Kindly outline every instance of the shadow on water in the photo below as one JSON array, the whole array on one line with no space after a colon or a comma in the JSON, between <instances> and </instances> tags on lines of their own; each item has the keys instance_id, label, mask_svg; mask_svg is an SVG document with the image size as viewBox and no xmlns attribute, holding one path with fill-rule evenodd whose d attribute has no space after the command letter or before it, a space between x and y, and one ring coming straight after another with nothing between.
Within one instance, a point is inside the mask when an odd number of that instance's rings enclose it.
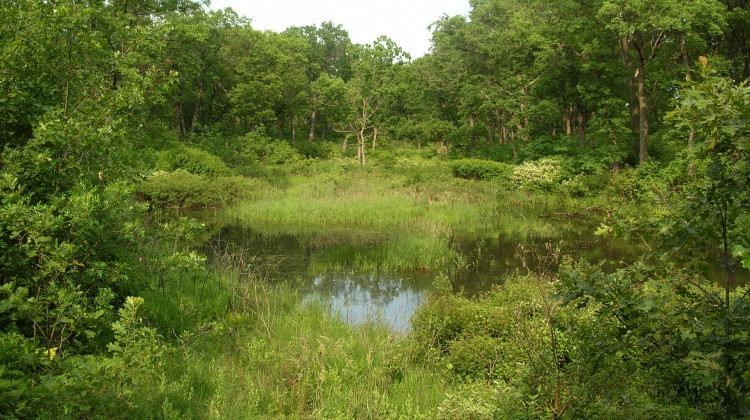
<instances>
[{"instance_id":1,"label":"shadow on water","mask_svg":"<svg viewBox=\"0 0 750 420\"><path fill-rule=\"evenodd\" d=\"M568 255L593 261L606 260L615 262L628 259L634 255L635 250L623 243L594 236L596 225L593 221L554 221L557 233L551 235L516 237L503 236L491 237L475 234L456 234L450 238L450 247L454 256L450 262L434 270L385 270L378 268L377 260L365 267L353 263L358 258L377 258L381 250L393 244L395 238L405 232L381 232L352 229L337 229L298 231L292 234L286 229L275 230L271 227L247 225L237 220L221 227L205 242L204 251L209 255L226 255L239 250L251 256L256 264L275 267L268 277L271 282L297 281L304 302L319 301L350 323L355 324L376 320L386 324L396 331L405 331L409 326L409 319L431 289L434 276L439 273L447 274L457 290L469 295L481 293L500 283L505 275L528 270L535 272L555 272L561 255Z\"/></svg>"}]
</instances>

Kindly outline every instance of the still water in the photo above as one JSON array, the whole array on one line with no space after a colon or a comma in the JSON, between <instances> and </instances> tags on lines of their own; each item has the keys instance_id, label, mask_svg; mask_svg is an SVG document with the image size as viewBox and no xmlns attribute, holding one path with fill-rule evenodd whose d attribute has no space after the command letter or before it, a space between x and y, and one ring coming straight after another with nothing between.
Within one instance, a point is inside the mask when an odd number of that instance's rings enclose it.
<instances>
[{"instance_id":1,"label":"still water","mask_svg":"<svg viewBox=\"0 0 750 420\"><path fill-rule=\"evenodd\" d=\"M573 219L553 221L554 233L541 236L506 237L477 234L455 234L450 239L452 260L441 267L429 270L390 271L377 268L377 263L369 268L360 268L347 262L363 256L377 254L377 250L394 244L393 237L404 232L381 232L352 229L328 230L324 232L278 233L266 226L255 226L237 221L226 223L206 242L206 252L209 256L218 249L234 248L252 256L253 264L264 267L273 267L263 273L271 284L278 282L295 282L298 286L304 302L318 301L349 323L356 324L376 320L385 324L396 331L405 331L409 326L409 320L431 289L435 275L444 274L450 278L455 289L469 295L476 295L503 281L503 277L513 272L540 271L554 272L559 262L559 256L566 255L596 261L604 259L615 262L630 259L636 250L621 242L595 237L594 232L598 224L596 220Z\"/></svg>"}]
</instances>

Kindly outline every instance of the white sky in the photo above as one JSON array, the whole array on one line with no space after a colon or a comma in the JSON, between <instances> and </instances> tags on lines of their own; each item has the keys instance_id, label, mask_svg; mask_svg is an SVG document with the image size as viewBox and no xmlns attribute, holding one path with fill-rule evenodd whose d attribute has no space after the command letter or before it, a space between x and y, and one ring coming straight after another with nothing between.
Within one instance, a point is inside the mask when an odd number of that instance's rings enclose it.
<instances>
[{"instance_id":1,"label":"white sky","mask_svg":"<svg viewBox=\"0 0 750 420\"><path fill-rule=\"evenodd\" d=\"M444 15L468 15L470 9L469 0L211 0L211 8L215 10L230 7L239 14L251 18L253 29L281 32L291 26L319 25L324 21L331 21L347 30L353 43L371 43L382 34L391 38L414 58L422 56L429 50L431 34L427 27Z\"/></svg>"}]
</instances>

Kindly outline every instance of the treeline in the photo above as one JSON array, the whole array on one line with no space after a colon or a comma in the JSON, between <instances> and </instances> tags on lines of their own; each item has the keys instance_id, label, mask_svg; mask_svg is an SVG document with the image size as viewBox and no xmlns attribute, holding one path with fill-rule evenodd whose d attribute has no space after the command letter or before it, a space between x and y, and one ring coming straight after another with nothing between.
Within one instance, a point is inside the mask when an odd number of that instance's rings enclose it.
<instances>
[{"instance_id":1,"label":"treeline","mask_svg":"<svg viewBox=\"0 0 750 420\"><path fill-rule=\"evenodd\" d=\"M273 33L254 30L250 21L229 10L209 11L202 3L182 0L1 1L0 5L0 417L147 418L154 410L134 411L146 390L170 387L159 375L167 335L185 348L185 342L223 328L234 335L254 312L234 305L237 289L187 306L169 299L168 292L204 297L203 290L223 281L189 245L200 225L190 220L145 223L148 205L134 201L134 181L142 181L140 193L155 200L216 206L266 183L241 176L280 163L297 162L329 140L356 145L358 163L365 164L371 150L390 140L433 146L442 153L516 163L545 156L587 154L606 168L641 163L649 156L669 158L694 143L694 150L664 168L646 164L619 179L653 211L618 219L602 229L661 239L659 251L671 270L657 273L644 264L612 276L584 266L577 277L568 277L568 299L612 309L598 314L617 325L620 333L644 340L698 372L712 412L738 417L748 414L748 288L735 287L735 268L750 267L748 233L748 86L739 82L750 76L750 12L746 1L685 0L580 2L572 1L473 1L470 17L445 17L434 24L432 52L414 61L386 36L366 45L353 44L343 28L330 22ZM455 176L490 179L508 175L508 166L467 161L453 163ZM138 314L145 295L160 296L162 317L150 316L146 325ZM719 259L726 274L723 288L699 275ZM662 301L652 299L650 289L664 290L660 279L676 279ZM548 171L539 163L527 172L531 183ZM176 184L194 195L173 198ZM173 408L166 399L155 403L167 415ZM425 175L417 172L406 184L425 182ZM181 325L188 311L196 317L190 326ZM696 77L689 90L681 90L687 77Z\"/></svg>"},{"instance_id":2,"label":"treeline","mask_svg":"<svg viewBox=\"0 0 750 420\"><path fill-rule=\"evenodd\" d=\"M139 124L152 127L156 122L175 130L183 141L206 132L240 136L261 126L274 137L317 142L334 137L356 139L363 161L364 143L376 145L379 136L418 144L440 143L459 154L506 160L518 158L519 150L532 148L535 156L558 153L572 147L599 149L613 165L642 162L650 154L663 157L692 144L694 133L676 131L663 119L675 106L681 88L699 57L707 57L716 71L739 82L750 76L749 13L746 2L710 0L670 1L476 1L469 16L445 16L434 23L431 53L414 60L385 36L367 45L352 44L345 29L330 22L288 29L282 33L253 30L250 21L229 9L212 11L197 3L182 1L101 2L12 2L3 6L3 86L5 94L0 110L0 135L4 145L24 145L41 119L54 107L70 114L107 92L127 91L138 77Z\"/></svg>"}]
</instances>

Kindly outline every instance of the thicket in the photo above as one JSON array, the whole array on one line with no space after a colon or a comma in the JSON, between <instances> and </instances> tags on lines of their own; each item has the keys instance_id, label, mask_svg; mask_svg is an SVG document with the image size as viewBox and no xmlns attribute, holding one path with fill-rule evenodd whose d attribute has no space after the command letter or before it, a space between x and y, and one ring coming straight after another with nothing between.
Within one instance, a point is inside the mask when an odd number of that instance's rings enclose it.
<instances>
[{"instance_id":1,"label":"thicket","mask_svg":"<svg viewBox=\"0 0 750 420\"><path fill-rule=\"evenodd\" d=\"M194 1L114 1L96 3L15 1L0 2L0 312L0 416L9 418L280 417L408 418L748 417L750 290L737 282L737 270L750 268L750 165L748 161L750 93L747 83L747 7L711 0L683 4L474 1L470 19L444 16L434 25L432 53L411 63L399 46L383 36L370 45L352 45L345 30L330 23L277 33L257 31L231 10L210 12ZM263 224L289 229L339 226L416 232L335 265L425 271L450 265L463 266L448 239L453 229L531 232L547 228L528 216L521 194L540 194L561 200L595 194L604 222L598 231L647 244L642 259L610 270L599 264L565 263L560 273L511 277L495 290L475 300L449 293L442 278L405 337L396 337L376 323L353 329L315 305L304 306L292 287L270 288L255 260L238 249L204 256L197 251L204 226L192 219L155 220L157 206L204 207L245 200L236 211ZM707 275L718 264L724 277L718 283Z\"/></svg>"},{"instance_id":2,"label":"thicket","mask_svg":"<svg viewBox=\"0 0 750 420\"><path fill-rule=\"evenodd\" d=\"M157 155L156 169L163 171L173 171L180 170L188 172L192 174L206 176L210 177L225 176L230 174L230 170L220 158L206 151L182 145L178 145L176 148L161 152Z\"/></svg>"},{"instance_id":3,"label":"thicket","mask_svg":"<svg viewBox=\"0 0 750 420\"><path fill-rule=\"evenodd\" d=\"M265 181L238 176L226 176L214 177L202 176L181 170L170 172L157 171L138 183L135 190L139 198L148 201L157 206L188 208L205 207L216 207L228 204L235 201L260 197L268 192L269 186Z\"/></svg>"},{"instance_id":4,"label":"thicket","mask_svg":"<svg viewBox=\"0 0 750 420\"><path fill-rule=\"evenodd\" d=\"M475 159L464 159L451 162L450 166L454 176L467 179L479 179L483 180L502 179L507 179L513 170L509 165L494 161Z\"/></svg>"}]
</instances>

